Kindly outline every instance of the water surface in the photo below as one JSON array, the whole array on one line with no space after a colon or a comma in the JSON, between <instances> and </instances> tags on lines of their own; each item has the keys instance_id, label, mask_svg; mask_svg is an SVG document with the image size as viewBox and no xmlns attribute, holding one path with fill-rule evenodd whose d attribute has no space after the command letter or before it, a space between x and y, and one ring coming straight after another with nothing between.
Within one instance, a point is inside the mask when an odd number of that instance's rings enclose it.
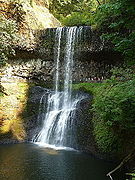
<instances>
[{"instance_id":1,"label":"water surface","mask_svg":"<svg viewBox=\"0 0 135 180\"><path fill-rule=\"evenodd\" d=\"M57 150L42 147L32 144L18 144L14 145L0 145L0 180L110 180L106 176L107 172L113 169L116 165L93 157L92 156L75 151ZM116 178L113 180L123 180L122 175L116 175Z\"/></svg>"}]
</instances>

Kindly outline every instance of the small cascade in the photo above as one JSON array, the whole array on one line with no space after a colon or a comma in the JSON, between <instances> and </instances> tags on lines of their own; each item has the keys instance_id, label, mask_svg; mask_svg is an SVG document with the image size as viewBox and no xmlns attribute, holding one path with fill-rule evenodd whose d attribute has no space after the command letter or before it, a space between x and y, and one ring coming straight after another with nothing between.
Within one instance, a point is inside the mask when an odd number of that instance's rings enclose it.
<instances>
[{"instance_id":1,"label":"small cascade","mask_svg":"<svg viewBox=\"0 0 135 180\"><path fill-rule=\"evenodd\" d=\"M75 141L75 135L74 128L73 124L75 116L75 111L78 104L84 97L81 95L77 95L73 97L72 96L72 91L71 93L72 85L72 71L73 67L74 51L76 43L78 42L81 37L82 27L72 27L64 28L60 27L56 29L55 37L54 54L55 69L56 69L54 77L55 81L54 87L54 91L49 94L48 97L47 104L46 113L42 119L44 119L43 124L43 126L41 130L38 134L34 136L33 141L40 144L53 145L57 147L74 147ZM64 67L63 82L62 87L63 85L63 91L60 91L60 83L61 79L60 74L60 64L63 60L64 58ZM61 43L63 39L63 35L65 38L65 48L64 57L61 61ZM44 104L44 94L39 103ZM41 109L41 104L40 107Z\"/></svg>"}]
</instances>

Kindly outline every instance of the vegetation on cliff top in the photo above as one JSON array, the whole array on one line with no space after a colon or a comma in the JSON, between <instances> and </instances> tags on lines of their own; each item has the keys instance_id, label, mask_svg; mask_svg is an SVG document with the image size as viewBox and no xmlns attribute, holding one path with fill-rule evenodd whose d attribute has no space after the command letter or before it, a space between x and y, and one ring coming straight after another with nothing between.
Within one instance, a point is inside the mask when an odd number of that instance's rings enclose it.
<instances>
[{"instance_id":1,"label":"vegetation on cliff top","mask_svg":"<svg viewBox=\"0 0 135 180\"><path fill-rule=\"evenodd\" d=\"M111 40L114 45L114 50L115 50L122 53L125 59L126 63L131 64L129 65L135 64L135 31L134 33L135 27L135 5L134 0L74 0L51 0L51 2L53 6L50 6L50 9L54 14L63 24L64 25L68 26L81 25L89 25L96 29L100 32L102 38L104 39Z\"/></svg>"}]
</instances>

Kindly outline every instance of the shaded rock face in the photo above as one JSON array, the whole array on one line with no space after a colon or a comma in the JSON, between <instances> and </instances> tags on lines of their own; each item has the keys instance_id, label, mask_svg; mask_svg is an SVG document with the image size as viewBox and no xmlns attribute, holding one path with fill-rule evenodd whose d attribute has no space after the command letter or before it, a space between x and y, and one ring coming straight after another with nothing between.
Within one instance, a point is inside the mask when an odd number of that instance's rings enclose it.
<instances>
[{"instance_id":1,"label":"shaded rock face","mask_svg":"<svg viewBox=\"0 0 135 180\"><path fill-rule=\"evenodd\" d=\"M74 96L78 95L82 96L86 97L78 102L75 112L74 110L74 120L72 125L74 136L75 141L74 148L78 149L83 151L90 151L90 149L88 150L88 145L90 145L92 150L92 148L95 148L94 139L94 138L92 134L93 129L91 123L92 115L89 110L91 106L92 98L92 96L81 91L73 91L72 96L74 99ZM22 114L26 121L25 126L26 131L27 135L27 141L31 141L34 136L34 135L38 134L41 129L43 126L44 119L46 112L45 112L47 108L47 103L48 95L54 92L50 90L39 86L34 86L29 89L27 105Z\"/></svg>"},{"instance_id":2,"label":"shaded rock face","mask_svg":"<svg viewBox=\"0 0 135 180\"><path fill-rule=\"evenodd\" d=\"M108 41L106 40L101 39L100 34L101 33L94 30L89 26L80 26L80 33L78 37L78 39L75 43L75 47L74 54L75 52L75 57L83 57L84 53L86 55L94 53L105 52L112 52L113 45ZM42 58L51 59L53 59L53 51L55 40L56 28L47 28L49 29L42 30L36 34L36 30L35 32L36 36L38 36L40 40L40 45L39 43L35 50L35 51L40 54ZM63 27L62 33L63 33L61 40L61 51L65 52L66 34L67 27ZM84 60L84 59L85 58L81 59ZM114 61L115 63L115 60Z\"/></svg>"},{"instance_id":3,"label":"shaded rock face","mask_svg":"<svg viewBox=\"0 0 135 180\"><path fill-rule=\"evenodd\" d=\"M11 61L9 65L2 70L3 74L7 75L8 76L12 76L21 77L25 79L31 79L35 81L40 81L45 83L43 84L53 84L53 79L55 72L55 64L53 60L46 60L46 61L42 59L32 59L28 61L26 60L19 59L17 63L17 61L11 64ZM89 61L82 61L76 60L74 64L73 71L73 83L84 82L92 82L101 81L104 79L105 79L110 76L110 72L108 71L114 66L111 64L106 64L103 62L99 63L93 60ZM60 68L60 73L61 81L63 81L64 76L63 78L64 71L63 64L64 64L62 61Z\"/></svg>"},{"instance_id":4,"label":"shaded rock face","mask_svg":"<svg viewBox=\"0 0 135 180\"><path fill-rule=\"evenodd\" d=\"M3 68L3 70L2 71L4 75L9 76L20 77L24 79L31 79L35 81L43 81L45 83L51 82L52 84L54 70L54 66L53 61L44 61L41 59L29 59L28 61L24 59L18 59L20 60L11 63L11 60L10 63L7 67Z\"/></svg>"},{"instance_id":5,"label":"shaded rock face","mask_svg":"<svg viewBox=\"0 0 135 180\"><path fill-rule=\"evenodd\" d=\"M28 99L26 107L22 113L22 115L25 119L26 120L25 127L27 135L26 141L31 141L34 136L34 135L38 133L42 127L42 118L39 118L43 115L41 114L46 112L40 112L40 102L43 95L47 98L47 97L49 90L41 87L39 86L34 86L29 89L28 95Z\"/></svg>"},{"instance_id":6,"label":"shaded rock face","mask_svg":"<svg viewBox=\"0 0 135 180\"><path fill-rule=\"evenodd\" d=\"M77 146L74 148L76 148L83 151L88 152L88 151L90 152L93 147L95 150L95 144L93 134L93 129L91 119L92 121L92 113L90 111L91 105L92 107L92 102L93 96L89 94L83 93L85 92L79 91L81 92L76 92L80 94L80 93L86 97L80 101L77 106L76 109L74 117L74 121L73 124L75 128L74 130L76 135L75 138L76 138ZM90 144L91 149L88 147Z\"/></svg>"},{"instance_id":7,"label":"shaded rock face","mask_svg":"<svg viewBox=\"0 0 135 180\"><path fill-rule=\"evenodd\" d=\"M93 95L88 94L81 91L73 91L72 96L72 98L77 95L82 96L86 97L78 102L75 112L74 110L74 118L72 126L74 137L74 148L80 150L80 151L94 154L98 157L104 157L106 158L108 156L105 156L101 153L100 152L97 146L94 138L93 131L92 119L93 115L90 111L91 106L92 108L92 103ZM47 103L48 95L54 92L50 90L39 86L34 86L29 89L27 105L22 114L25 119L25 128L27 136L26 141L31 141L35 135L39 133L43 126L45 114L46 114L45 109L47 109ZM41 104L41 100L42 98L42 102Z\"/></svg>"}]
</instances>

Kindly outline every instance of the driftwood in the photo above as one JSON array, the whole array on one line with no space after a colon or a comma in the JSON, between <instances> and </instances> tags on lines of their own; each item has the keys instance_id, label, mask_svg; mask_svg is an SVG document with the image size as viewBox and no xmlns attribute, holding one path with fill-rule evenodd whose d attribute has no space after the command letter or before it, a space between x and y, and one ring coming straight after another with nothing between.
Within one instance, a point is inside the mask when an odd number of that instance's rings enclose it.
<instances>
[{"instance_id":1,"label":"driftwood","mask_svg":"<svg viewBox=\"0 0 135 180\"><path fill-rule=\"evenodd\" d=\"M111 175L116 171L119 169L130 160L135 156L135 148L134 148L131 153L124 158L118 166L107 174L108 178L109 176L111 180L113 180L112 176Z\"/></svg>"}]
</instances>

